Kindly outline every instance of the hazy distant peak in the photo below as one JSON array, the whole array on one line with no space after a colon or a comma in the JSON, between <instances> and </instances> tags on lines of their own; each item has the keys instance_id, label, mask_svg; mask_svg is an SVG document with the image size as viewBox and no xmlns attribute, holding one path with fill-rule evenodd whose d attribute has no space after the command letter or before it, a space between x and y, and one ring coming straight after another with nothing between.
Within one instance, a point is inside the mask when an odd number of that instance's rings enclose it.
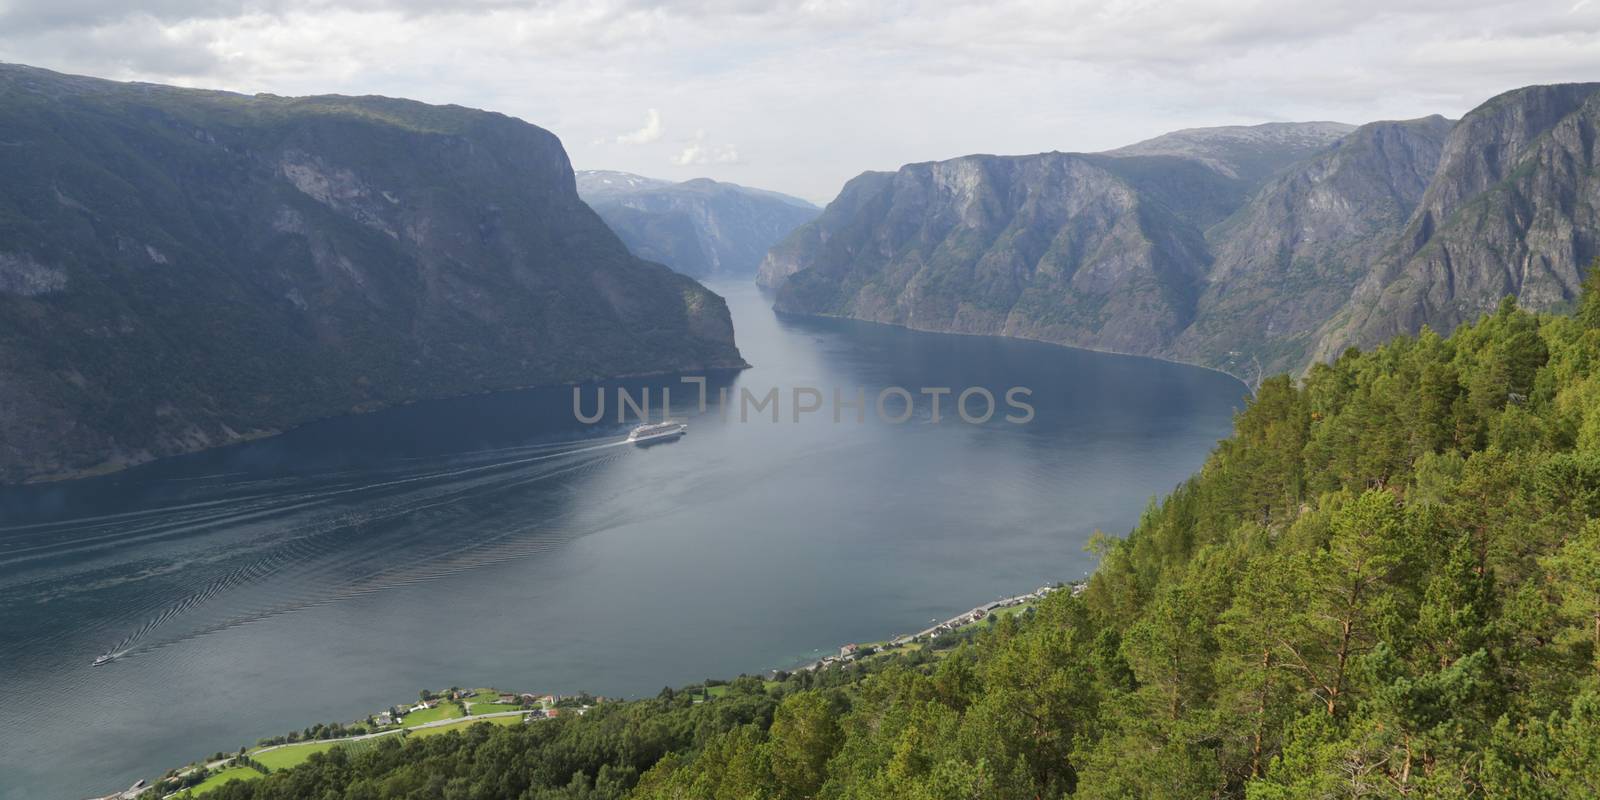
<instances>
[{"instance_id":1,"label":"hazy distant peak","mask_svg":"<svg viewBox=\"0 0 1600 800\"><path fill-rule=\"evenodd\" d=\"M622 199L627 196L658 192L675 192L702 193L727 192L753 195L777 200L806 209L821 210L806 200L777 192L699 177L680 182L676 182L612 170L578 170L576 174L578 192L591 203Z\"/></svg>"},{"instance_id":2,"label":"hazy distant peak","mask_svg":"<svg viewBox=\"0 0 1600 800\"><path fill-rule=\"evenodd\" d=\"M720 184L726 186L732 186L744 192L772 199L800 208L815 212L820 212L821 207L805 199L770 190L733 184Z\"/></svg>"},{"instance_id":3,"label":"hazy distant peak","mask_svg":"<svg viewBox=\"0 0 1600 800\"><path fill-rule=\"evenodd\" d=\"M677 183L617 171L591 170L576 172L577 191L637 256L664 264L686 274L702 277L747 277L753 274L770 246L822 211L815 205L791 196L700 177Z\"/></svg>"},{"instance_id":4,"label":"hazy distant peak","mask_svg":"<svg viewBox=\"0 0 1600 800\"><path fill-rule=\"evenodd\" d=\"M1293 144L1316 145L1330 143L1356 129L1356 125L1332 121L1313 121L1309 122L1277 122L1261 124L1188 128L1171 132L1106 152L1115 155L1191 155L1205 152L1217 147L1244 143L1267 144Z\"/></svg>"},{"instance_id":5,"label":"hazy distant peak","mask_svg":"<svg viewBox=\"0 0 1600 800\"><path fill-rule=\"evenodd\" d=\"M575 172L578 193L586 198L599 198L629 194L641 191L672 186L674 182L619 171L607 170L579 170Z\"/></svg>"},{"instance_id":6,"label":"hazy distant peak","mask_svg":"<svg viewBox=\"0 0 1600 800\"><path fill-rule=\"evenodd\" d=\"M1109 151L1104 154L1118 157L1141 156L1166 156L1190 158L1201 162L1227 176L1251 180L1262 178L1279 168L1332 144L1356 129L1355 125L1331 121L1280 122L1243 126L1224 126L1182 129Z\"/></svg>"}]
</instances>

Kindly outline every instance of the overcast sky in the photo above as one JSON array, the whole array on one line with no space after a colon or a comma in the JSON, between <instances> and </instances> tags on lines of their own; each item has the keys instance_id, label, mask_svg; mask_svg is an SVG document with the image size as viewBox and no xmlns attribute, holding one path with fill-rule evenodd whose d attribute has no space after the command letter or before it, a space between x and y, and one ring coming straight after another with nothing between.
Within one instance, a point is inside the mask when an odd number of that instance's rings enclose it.
<instances>
[{"instance_id":1,"label":"overcast sky","mask_svg":"<svg viewBox=\"0 0 1600 800\"><path fill-rule=\"evenodd\" d=\"M1405 0L1033 2L657 0L477 0L0 0L0 59L69 72L252 92L382 94L479 107L514 115L558 133L578 168L611 168L675 180L705 175L827 202L847 179L861 171L965 154L1107 149L1181 127L1315 119L1361 122L1441 113L1456 117L1496 93L1530 83L1600 80L1600 0Z\"/></svg>"}]
</instances>

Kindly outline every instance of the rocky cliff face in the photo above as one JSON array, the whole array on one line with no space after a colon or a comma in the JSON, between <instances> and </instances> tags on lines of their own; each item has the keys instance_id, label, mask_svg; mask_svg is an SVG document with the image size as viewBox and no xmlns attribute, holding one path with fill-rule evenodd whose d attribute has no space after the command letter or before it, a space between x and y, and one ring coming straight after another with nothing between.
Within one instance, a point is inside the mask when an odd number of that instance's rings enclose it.
<instances>
[{"instance_id":1,"label":"rocky cliff face","mask_svg":"<svg viewBox=\"0 0 1600 800\"><path fill-rule=\"evenodd\" d=\"M637 373L740 366L725 304L694 281L634 257L577 196L572 169L557 138L542 129L502 115L381 98L247 96L80 78L0 64L0 412L0 482L102 470L278 431L310 419L421 398Z\"/></svg>"},{"instance_id":2,"label":"rocky cliff face","mask_svg":"<svg viewBox=\"0 0 1600 800\"><path fill-rule=\"evenodd\" d=\"M885 212L896 173L866 172L847 182L838 195L812 223L801 226L772 246L758 267L756 283L775 290L792 274L813 265L834 267L851 260L853 249L875 235L873 229Z\"/></svg>"},{"instance_id":3,"label":"rocky cliff face","mask_svg":"<svg viewBox=\"0 0 1600 800\"><path fill-rule=\"evenodd\" d=\"M816 217L821 210L799 198L702 178L676 184L615 171L580 171L577 176L578 191L637 256L662 263L682 273L703 278L748 278L754 274L769 248L798 227Z\"/></svg>"},{"instance_id":4,"label":"rocky cliff face","mask_svg":"<svg viewBox=\"0 0 1600 800\"><path fill-rule=\"evenodd\" d=\"M1450 121L1436 116L1414 121L1373 123L1359 128L1321 152L1273 175L1234 216L1206 232L1215 260L1204 281L1197 318L1172 347L1168 355L1250 376L1300 368L1320 326L1349 299L1351 292L1406 224L1437 166Z\"/></svg>"},{"instance_id":5,"label":"rocky cliff face","mask_svg":"<svg viewBox=\"0 0 1600 800\"><path fill-rule=\"evenodd\" d=\"M970 156L943 162L909 165L894 173L868 173L853 180L819 218L773 248L762 267L760 281L778 288L777 307L783 311L839 315L928 329L1021 336L1092 348L1151 355L1168 355L1180 335L1195 322L1213 258L1204 234L1243 204L1266 173L1328 145L1350 128L1330 123L1312 123L1302 128L1274 125L1267 133L1235 128L1221 135L1189 131L1105 155L1052 153L1020 157ZM1257 138L1269 143L1253 151L1248 144Z\"/></svg>"},{"instance_id":6,"label":"rocky cliff face","mask_svg":"<svg viewBox=\"0 0 1600 800\"><path fill-rule=\"evenodd\" d=\"M1530 308L1553 308L1573 300L1589 263L1600 253L1600 180L1595 153L1600 84L1531 87L1496 97L1456 123L1437 117L1348 128L1331 122L1182 131L1100 155L978 156L860 176L819 217L771 250L760 279L778 288L778 308L799 313L837 314L931 329L1029 336L1071 345L1172 358L1222 369L1250 381L1429 325L1444 332L1491 309L1508 293Z\"/></svg>"},{"instance_id":7,"label":"rocky cliff face","mask_svg":"<svg viewBox=\"0 0 1600 800\"><path fill-rule=\"evenodd\" d=\"M805 250L793 263L811 264L785 279L776 297L779 310L838 315L927 329L1030 337L1137 352L1153 352L1189 323L1206 255L1201 235L1094 158L1055 153L1021 157L976 156L906 167L886 180L873 174L857 180L843 195L862 198L877 223L862 227L829 212L807 236L809 248L786 247L771 260L778 265L787 253ZM771 265L762 276L770 284L780 270Z\"/></svg>"},{"instance_id":8,"label":"rocky cliff face","mask_svg":"<svg viewBox=\"0 0 1600 800\"><path fill-rule=\"evenodd\" d=\"M1596 155L1596 130L1600 120L1600 83L1526 87L1497 97L1468 114L1451 130L1429 186L1389 251L1364 278L1350 302L1325 327L1314 356L1328 359L1350 346L1365 346L1428 325L1444 333L1493 309L1504 295L1515 295L1523 306L1542 310L1574 300L1587 267L1600 253L1600 165Z\"/></svg>"}]
</instances>

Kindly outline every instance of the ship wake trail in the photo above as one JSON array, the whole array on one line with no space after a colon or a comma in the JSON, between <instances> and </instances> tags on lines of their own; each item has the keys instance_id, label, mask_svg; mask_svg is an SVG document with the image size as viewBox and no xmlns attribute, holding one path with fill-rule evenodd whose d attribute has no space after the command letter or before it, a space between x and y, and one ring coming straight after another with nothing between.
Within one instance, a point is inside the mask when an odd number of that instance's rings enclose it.
<instances>
[{"instance_id":1,"label":"ship wake trail","mask_svg":"<svg viewBox=\"0 0 1600 800\"><path fill-rule=\"evenodd\" d=\"M467 462L414 464L374 481L310 494L328 503L302 504L294 517L275 521L260 533L248 562L233 564L197 588L156 611L107 653L118 658L146 653L247 624L389 590L431 582L491 565L541 555L593 530L573 524L573 511L564 509L565 482L580 481L625 452L617 449L625 440L575 446L478 451Z\"/></svg>"},{"instance_id":2,"label":"ship wake trail","mask_svg":"<svg viewBox=\"0 0 1600 800\"><path fill-rule=\"evenodd\" d=\"M288 479L255 479L196 489L201 495L162 507L27 525L0 526L0 566L73 554L77 555L202 534L209 531L296 512L309 506L324 505L352 494L563 458L619 446L620 440L546 443L404 459L391 465L357 473L346 470L298 475ZM385 479L372 482L375 473Z\"/></svg>"}]
</instances>

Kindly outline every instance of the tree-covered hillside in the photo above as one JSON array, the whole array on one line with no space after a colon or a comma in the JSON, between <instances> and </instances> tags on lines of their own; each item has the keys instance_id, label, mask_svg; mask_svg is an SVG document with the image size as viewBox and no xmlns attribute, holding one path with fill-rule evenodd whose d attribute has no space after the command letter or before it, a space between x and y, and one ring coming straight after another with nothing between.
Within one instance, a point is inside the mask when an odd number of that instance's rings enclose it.
<instances>
[{"instance_id":1,"label":"tree-covered hillside","mask_svg":"<svg viewBox=\"0 0 1600 800\"><path fill-rule=\"evenodd\" d=\"M303 768L217 791L218 798L782 798L1091 798L1600 797L1600 269L1591 269L1584 302L1575 316L1534 316L1507 302L1495 313L1445 339L1428 332L1313 369L1300 386L1283 377L1268 381L1200 473L1150 509L1126 540L1098 539L1103 565L1080 597L1055 593L1029 618L1002 620L942 659L919 658L796 677L770 688L747 678L722 697L698 704L683 694L599 707L586 717L388 745L353 756L319 757Z\"/></svg>"}]
</instances>

